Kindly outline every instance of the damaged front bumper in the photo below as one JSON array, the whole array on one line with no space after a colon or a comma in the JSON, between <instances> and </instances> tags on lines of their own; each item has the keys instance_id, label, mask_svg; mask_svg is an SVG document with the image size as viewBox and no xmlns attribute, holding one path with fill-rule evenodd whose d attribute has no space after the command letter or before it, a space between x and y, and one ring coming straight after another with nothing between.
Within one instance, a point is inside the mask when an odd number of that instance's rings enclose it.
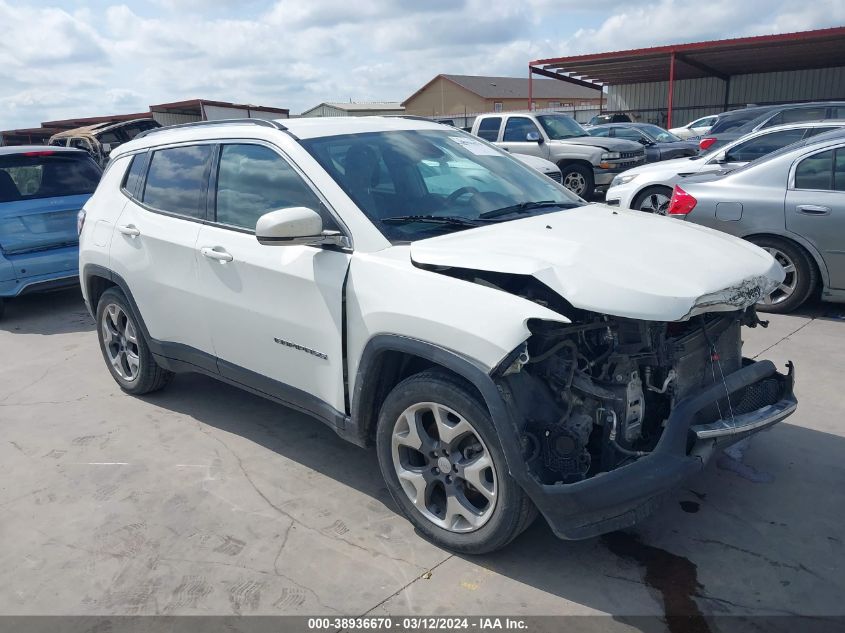
<instances>
[{"instance_id":1,"label":"damaged front bumper","mask_svg":"<svg viewBox=\"0 0 845 633\"><path fill-rule=\"evenodd\" d=\"M631 463L574 483L542 484L528 472L524 460L517 461L519 443L505 448L511 473L531 498L558 537L566 539L582 539L628 527L649 515L664 498L678 488L688 477L702 469L717 449L728 445L783 420L795 411L797 402L793 392L794 370L790 362L786 374L779 373L773 363L767 360L756 362L747 360L742 368L726 376L724 381L692 394L677 404L669 416L661 437L653 451ZM729 418L710 423L697 423L697 414L718 402L724 402L727 394L734 395L773 379L777 381L778 391L775 401L750 411L733 414ZM518 413L509 404L512 400L506 388L499 386L511 419L510 429L516 431L513 421Z\"/></svg>"}]
</instances>

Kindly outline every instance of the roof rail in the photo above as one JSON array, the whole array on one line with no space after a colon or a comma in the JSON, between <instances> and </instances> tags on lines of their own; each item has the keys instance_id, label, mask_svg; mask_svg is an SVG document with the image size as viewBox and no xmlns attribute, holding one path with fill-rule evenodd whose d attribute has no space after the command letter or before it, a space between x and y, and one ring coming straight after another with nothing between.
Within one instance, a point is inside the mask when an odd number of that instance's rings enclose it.
<instances>
[{"instance_id":1,"label":"roof rail","mask_svg":"<svg viewBox=\"0 0 845 633\"><path fill-rule=\"evenodd\" d=\"M437 121L433 119L417 115L399 114L392 115L381 115L390 118L400 118L412 120L427 121L425 122L437 123Z\"/></svg>"},{"instance_id":2,"label":"roof rail","mask_svg":"<svg viewBox=\"0 0 845 633\"><path fill-rule=\"evenodd\" d=\"M250 124L273 128L281 131L285 131L289 128L275 121L256 118L237 118L235 119L225 119L191 122L155 128L141 132L135 138L142 138L158 132L182 128L229 124Z\"/></svg>"}]
</instances>

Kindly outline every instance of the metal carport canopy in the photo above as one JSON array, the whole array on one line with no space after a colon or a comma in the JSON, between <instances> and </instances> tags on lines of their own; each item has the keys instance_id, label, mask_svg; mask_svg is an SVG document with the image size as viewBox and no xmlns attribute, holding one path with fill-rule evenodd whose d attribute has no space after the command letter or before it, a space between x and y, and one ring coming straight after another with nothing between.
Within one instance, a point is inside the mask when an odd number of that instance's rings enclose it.
<instances>
[{"instance_id":1,"label":"metal carport canopy","mask_svg":"<svg viewBox=\"0 0 845 633\"><path fill-rule=\"evenodd\" d=\"M802 70L835 66L845 64L845 26L819 30L711 41L537 60L529 62L529 80L534 74L596 87L601 86L652 82L669 81L668 114L668 125L671 125L672 96L674 80L717 77L725 81L726 89L731 76L791 70ZM534 106L529 81L529 109Z\"/></svg>"}]
</instances>

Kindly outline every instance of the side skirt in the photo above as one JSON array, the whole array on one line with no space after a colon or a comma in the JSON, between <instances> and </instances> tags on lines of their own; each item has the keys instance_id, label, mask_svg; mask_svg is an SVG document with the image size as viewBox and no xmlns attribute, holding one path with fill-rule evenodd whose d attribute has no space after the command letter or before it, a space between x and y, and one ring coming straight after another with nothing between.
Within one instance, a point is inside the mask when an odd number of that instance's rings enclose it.
<instances>
[{"instance_id":1,"label":"side skirt","mask_svg":"<svg viewBox=\"0 0 845 633\"><path fill-rule=\"evenodd\" d=\"M156 362L164 368L177 373L200 373L316 418L330 427L343 437L348 423L348 417L313 395L234 364L226 362L204 352L183 345L156 341L148 339Z\"/></svg>"}]
</instances>

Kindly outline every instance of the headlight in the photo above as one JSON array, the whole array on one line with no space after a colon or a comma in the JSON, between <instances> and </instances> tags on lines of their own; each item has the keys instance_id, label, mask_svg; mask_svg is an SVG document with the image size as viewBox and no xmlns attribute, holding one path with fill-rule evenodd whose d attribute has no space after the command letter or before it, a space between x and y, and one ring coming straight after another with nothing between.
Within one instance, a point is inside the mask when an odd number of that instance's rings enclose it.
<instances>
[{"instance_id":1,"label":"headlight","mask_svg":"<svg viewBox=\"0 0 845 633\"><path fill-rule=\"evenodd\" d=\"M613 178L610 186L613 187L623 185L628 183L634 180L639 174L619 174Z\"/></svg>"},{"instance_id":2,"label":"headlight","mask_svg":"<svg viewBox=\"0 0 845 633\"><path fill-rule=\"evenodd\" d=\"M616 160L621 158L621 154L618 152L606 152L601 155L601 160Z\"/></svg>"}]
</instances>

